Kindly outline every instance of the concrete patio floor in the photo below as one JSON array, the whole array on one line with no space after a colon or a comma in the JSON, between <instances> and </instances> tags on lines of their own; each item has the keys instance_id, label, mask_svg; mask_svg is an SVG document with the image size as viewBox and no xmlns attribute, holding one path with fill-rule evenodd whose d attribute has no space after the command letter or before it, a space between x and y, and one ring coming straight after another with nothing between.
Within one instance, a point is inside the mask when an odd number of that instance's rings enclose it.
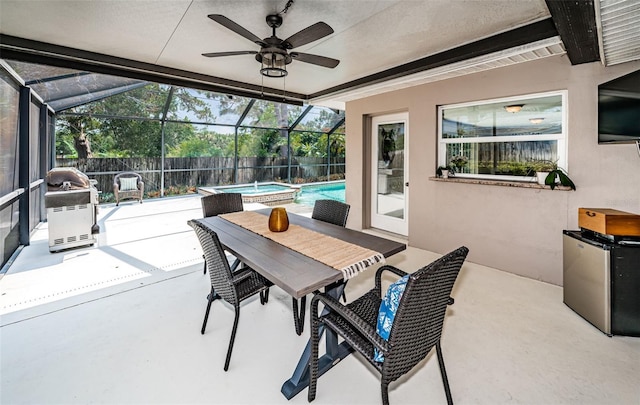
<instances>
[{"instance_id":1,"label":"concrete patio floor","mask_svg":"<svg viewBox=\"0 0 640 405\"><path fill-rule=\"evenodd\" d=\"M0 281L0 404L306 404L306 390L288 402L280 393L281 384L289 378L308 338L308 317L302 337L294 333L290 297L274 286L268 305L262 306L255 298L242 306L239 328L228 373L222 370L233 319L233 308L215 301L205 335L199 334L210 284L204 273L200 246L186 220L202 216L198 195L101 206L99 216L101 231L97 245L49 254L47 224L41 224L33 235L31 245L24 248ZM442 345L454 402L461 404L640 404L640 338L604 335L562 303L562 288L472 263L466 261L454 289L455 304L447 312ZM320 379L315 404L380 404L379 375L357 355L350 356ZM391 404L446 403L435 355L431 353L423 363L389 388ZM410 247L387 262L411 272L437 258L437 254ZM351 300L371 287L374 271L368 271L349 282L346 291Z\"/></svg>"}]
</instances>

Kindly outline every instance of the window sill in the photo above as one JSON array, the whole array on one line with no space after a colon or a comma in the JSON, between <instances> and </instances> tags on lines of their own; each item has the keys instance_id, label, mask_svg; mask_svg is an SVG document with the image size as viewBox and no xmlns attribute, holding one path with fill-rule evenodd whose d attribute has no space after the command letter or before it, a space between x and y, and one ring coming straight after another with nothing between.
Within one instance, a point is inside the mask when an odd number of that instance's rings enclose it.
<instances>
[{"instance_id":1,"label":"window sill","mask_svg":"<svg viewBox=\"0 0 640 405\"><path fill-rule=\"evenodd\" d=\"M543 185L533 182L527 182L511 181L487 179L469 178L455 177L443 178L442 177L429 177L430 181L457 183L473 184L497 186L511 187L535 189L542 189L551 190L550 186ZM570 187L566 186L557 185L554 190L569 191L573 190Z\"/></svg>"}]
</instances>

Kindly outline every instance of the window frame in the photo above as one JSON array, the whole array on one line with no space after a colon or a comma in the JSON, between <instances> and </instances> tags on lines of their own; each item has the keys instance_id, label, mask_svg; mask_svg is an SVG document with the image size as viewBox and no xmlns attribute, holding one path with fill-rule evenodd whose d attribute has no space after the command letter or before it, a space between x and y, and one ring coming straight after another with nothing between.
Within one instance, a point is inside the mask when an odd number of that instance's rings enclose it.
<instances>
[{"instance_id":1,"label":"window frame","mask_svg":"<svg viewBox=\"0 0 640 405\"><path fill-rule=\"evenodd\" d=\"M484 144L514 142L557 141L557 166L568 171L568 96L567 90L556 90L547 92L526 94L522 95L461 103L441 105L437 109L437 166L446 166L447 145L454 144ZM520 135L507 135L487 137L475 137L443 138L443 117L446 110L490 104L525 104L526 100L548 97L561 96L561 121L562 129L560 133L550 134ZM522 182L536 182L535 172L533 176L523 176L477 173L456 173L456 177L502 180Z\"/></svg>"}]
</instances>

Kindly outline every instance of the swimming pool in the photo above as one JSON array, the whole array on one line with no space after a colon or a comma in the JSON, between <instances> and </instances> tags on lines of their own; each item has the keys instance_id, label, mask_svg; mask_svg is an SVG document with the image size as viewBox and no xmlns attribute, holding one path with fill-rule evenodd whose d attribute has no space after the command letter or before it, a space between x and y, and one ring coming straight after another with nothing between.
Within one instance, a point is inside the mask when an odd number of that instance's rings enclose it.
<instances>
[{"instance_id":1,"label":"swimming pool","mask_svg":"<svg viewBox=\"0 0 640 405\"><path fill-rule=\"evenodd\" d=\"M344 180L339 182L323 183L318 183L307 185L301 185L300 191L295 198L296 203L313 206L316 200L323 199L328 199L345 202L345 184Z\"/></svg>"},{"instance_id":2,"label":"swimming pool","mask_svg":"<svg viewBox=\"0 0 640 405\"><path fill-rule=\"evenodd\" d=\"M203 187L199 188L199 192L206 195L220 192L233 193L241 193L243 202L246 203L260 203L268 205L274 205L293 202L296 194L298 193L298 189L285 184L271 183L257 183L253 184L248 184L228 186L208 187Z\"/></svg>"},{"instance_id":3,"label":"swimming pool","mask_svg":"<svg viewBox=\"0 0 640 405\"><path fill-rule=\"evenodd\" d=\"M203 187L199 188L199 192L205 195L220 192L233 192L242 194L243 203L261 203L269 205L274 205L292 202L313 207L316 200L323 199L328 199L345 202L345 181L338 181L328 183L316 183L296 185L291 186L286 184L272 183L245 184L241 185L210 187Z\"/></svg>"}]
</instances>

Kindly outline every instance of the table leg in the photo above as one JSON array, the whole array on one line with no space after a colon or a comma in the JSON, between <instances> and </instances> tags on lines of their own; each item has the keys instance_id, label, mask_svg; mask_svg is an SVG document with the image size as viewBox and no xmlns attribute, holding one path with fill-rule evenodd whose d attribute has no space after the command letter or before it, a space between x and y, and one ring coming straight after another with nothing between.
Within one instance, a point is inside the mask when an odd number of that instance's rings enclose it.
<instances>
[{"instance_id":1,"label":"table leg","mask_svg":"<svg viewBox=\"0 0 640 405\"><path fill-rule=\"evenodd\" d=\"M347 342L338 343L338 338L336 333L330 329L327 329L322 326L320 328L320 336L325 333L325 354L319 358L319 371L318 376L322 375L340 361L354 351ZM309 364L311 356L311 341L309 340L302 354L294 372L291 378L284 383L281 389L282 394L288 399L290 399L309 386L309 374L310 376ZM336 299L340 298L344 290L346 283L340 282L340 283L326 287L326 293ZM329 310L324 307L323 314Z\"/></svg>"},{"instance_id":2,"label":"table leg","mask_svg":"<svg viewBox=\"0 0 640 405\"><path fill-rule=\"evenodd\" d=\"M304 323L306 304L306 296L303 296L298 304L298 299L292 297L292 306L294 321L295 330L297 335L301 335L303 331L304 327Z\"/></svg>"}]
</instances>

